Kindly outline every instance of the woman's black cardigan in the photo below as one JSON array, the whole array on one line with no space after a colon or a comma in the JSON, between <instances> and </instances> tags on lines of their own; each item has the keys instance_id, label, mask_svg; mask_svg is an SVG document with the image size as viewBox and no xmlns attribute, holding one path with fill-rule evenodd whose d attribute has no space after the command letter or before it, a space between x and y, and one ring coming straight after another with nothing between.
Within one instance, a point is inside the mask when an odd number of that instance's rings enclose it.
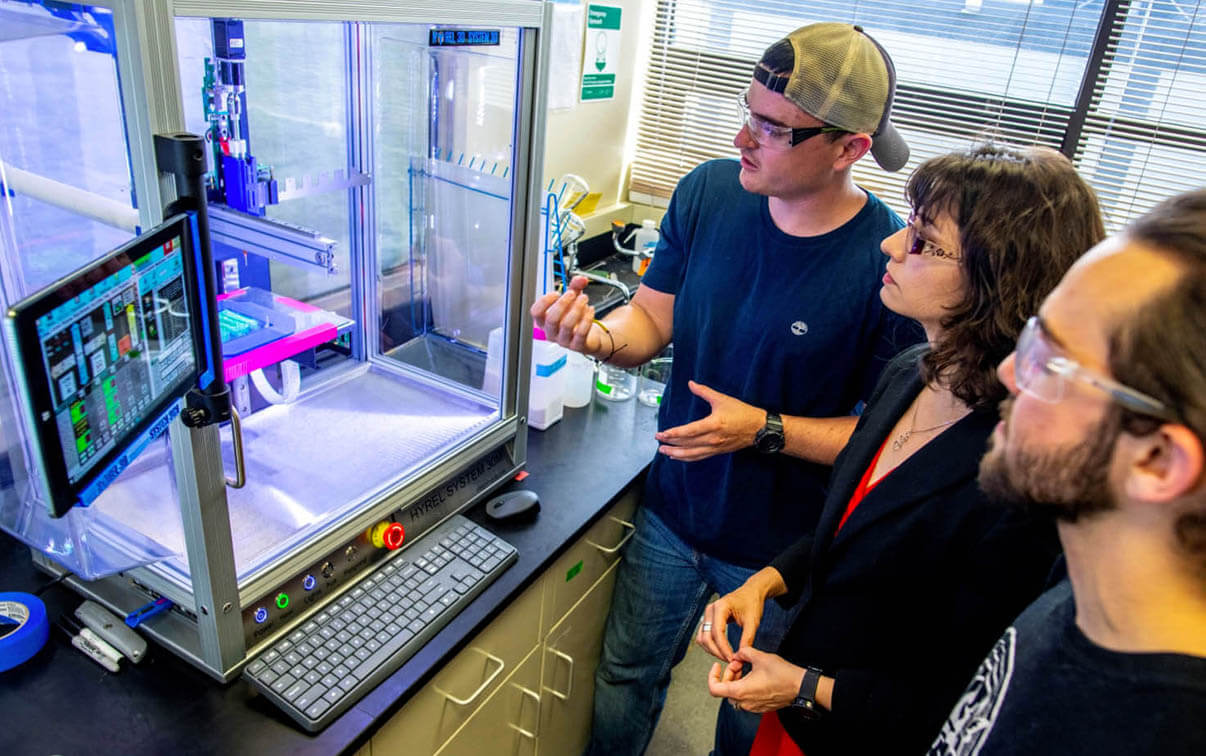
<instances>
[{"instance_id":1,"label":"woman's black cardigan","mask_svg":"<svg viewBox=\"0 0 1206 756\"><path fill-rule=\"evenodd\" d=\"M1053 523L988 501L977 485L978 465L999 415L995 409L974 411L938 435L879 482L860 503L835 539L834 533L852 493L889 432L922 389L918 366L925 344L901 353L886 369L849 442L836 461L816 536L802 539L774 560L790 591L778 600L784 604L803 604L778 653L800 666L814 666L836 679L831 711L819 720L807 720L791 707L778 712L786 730L807 756L834 754L923 754L983 658L1012 619L1041 592L1060 548Z\"/></svg>"}]
</instances>

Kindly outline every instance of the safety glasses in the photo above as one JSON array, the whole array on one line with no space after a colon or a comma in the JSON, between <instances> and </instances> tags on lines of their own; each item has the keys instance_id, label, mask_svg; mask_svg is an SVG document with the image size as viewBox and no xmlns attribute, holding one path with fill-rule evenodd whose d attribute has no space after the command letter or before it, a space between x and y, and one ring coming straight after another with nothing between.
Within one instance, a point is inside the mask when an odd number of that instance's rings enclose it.
<instances>
[{"instance_id":1,"label":"safety glasses","mask_svg":"<svg viewBox=\"0 0 1206 756\"><path fill-rule=\"evenodd\" d=\"M750 111L746 93L742 92L737 101L742 121L758 145L781 149L789 149L817 135L824 133L844 132L842 128L831 126L793 128L773 123Z\"/></svg>"},{"instance_id":2,"label":"safety glasses","mask_svg":"<svg viewBox=\"0 0 1206 756\"><path fill-rule=\"evenodd\" d=\"M1019 338L1015 353L1014 380L1019 390L1044 402L1055 403L1063 400L1069 381L1075 381L1092 386L1106 393L1119 404L1135 412L1172 422L1179 422L1171 410L1159 400L1115 381L1083 366L1068 357L1059 354L1057 349L1044 334L1042 323L1037 316L1033 316L1028 321Z\"/></svg>"}]
</instances>

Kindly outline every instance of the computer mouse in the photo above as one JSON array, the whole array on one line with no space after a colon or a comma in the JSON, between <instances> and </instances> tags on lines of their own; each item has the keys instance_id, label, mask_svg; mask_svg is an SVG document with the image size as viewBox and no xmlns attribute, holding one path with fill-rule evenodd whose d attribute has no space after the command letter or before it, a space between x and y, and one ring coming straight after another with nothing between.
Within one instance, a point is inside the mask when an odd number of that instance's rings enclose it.
<instances>
[{"instance_id":1,"label":"computer mouse","mask_svg":"<svg viewBox=\"0 0 1206 756\"><path fill-rule=\"evenodd\" d=\"M526 517L534 517L540 510L539 498L535 492L527 489L521 489L507 492L495 497L486 503L485 509L487 516L496 521L515 520Z\"/></svg>"}]
</instances>

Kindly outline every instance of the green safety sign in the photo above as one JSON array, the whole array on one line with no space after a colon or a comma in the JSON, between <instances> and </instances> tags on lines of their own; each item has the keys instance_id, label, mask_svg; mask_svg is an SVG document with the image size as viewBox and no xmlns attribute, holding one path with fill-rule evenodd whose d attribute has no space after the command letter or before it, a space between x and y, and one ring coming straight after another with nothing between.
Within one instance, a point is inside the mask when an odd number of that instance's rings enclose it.
<instances>
[{"instance_id":1,"label":"green safety sign","mask_svg":"<svg viewBox=\"0 0 1206 756\"><path fill-rule=\"evenodd\" d=\"M591 4L587 7L587 26L584 45L581 92L581 101L596 101L613 99L615 95L616 73L620 51L621 7Z\"/></svg>"}]
</instances>

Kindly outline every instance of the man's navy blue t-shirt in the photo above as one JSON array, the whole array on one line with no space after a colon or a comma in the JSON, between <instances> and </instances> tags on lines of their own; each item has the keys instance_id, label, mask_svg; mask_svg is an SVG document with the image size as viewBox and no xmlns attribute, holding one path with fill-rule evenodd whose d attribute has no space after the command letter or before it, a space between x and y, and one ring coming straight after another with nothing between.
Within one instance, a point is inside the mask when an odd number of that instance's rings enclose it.
<instances>
[{"instance_id":1,"label":"man's navy blue t-shirt","mask_svg":"<svg viewBox=\"0 0 1206 756\"><path fill-rule=\"evenodd\" d=\"M823 418L848 414L870 393L883 366L898 351L924 338L918 326L884 308L878 295L886 262L879 243L904 225L896 214L871 193L861 211L839 229L814 237L793 237L779 230L771 219L767 197L746 192L739 183L739 163L731 159L704 162L680 181L661 225L661 240L642 285L676 296L673 311L673 365L659 413L659 430L678 426L710 415L709 403L689 392L689 379L762 409L786 415ZM780 454L764 455L748 448L694 462L681 462L656 454L647 482L645 504L683 539L708 555L743 566L761 567L816 525L830 468Z\"/></svg>"}]
</instances>

